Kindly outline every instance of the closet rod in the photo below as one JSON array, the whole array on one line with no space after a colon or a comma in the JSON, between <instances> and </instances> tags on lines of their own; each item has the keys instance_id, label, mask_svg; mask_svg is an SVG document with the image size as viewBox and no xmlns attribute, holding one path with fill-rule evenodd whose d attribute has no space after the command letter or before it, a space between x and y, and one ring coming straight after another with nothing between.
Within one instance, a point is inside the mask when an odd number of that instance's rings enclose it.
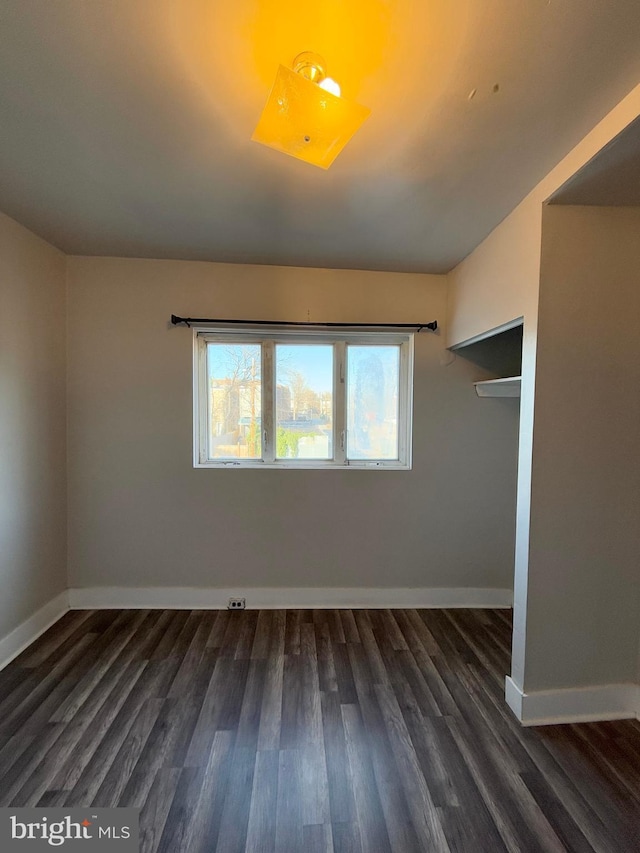
<instances>
[{"instance_id":1,"label":"closet rod","mask_svg":"<svg viewBox=\"0 0 640 853\"><path fill-rule=\"evenodd\" d=\"M422 323L357 323L335 322L303 322L256 320L223 319L217 318L186 318L171 314L171 321L173 325L185 324L188 328L193 324L230 324L286 327L354 328L408 328L415 329L419 332L424 329L434 332L439 328L437 321Z\"/></svg>"}]
</instances>

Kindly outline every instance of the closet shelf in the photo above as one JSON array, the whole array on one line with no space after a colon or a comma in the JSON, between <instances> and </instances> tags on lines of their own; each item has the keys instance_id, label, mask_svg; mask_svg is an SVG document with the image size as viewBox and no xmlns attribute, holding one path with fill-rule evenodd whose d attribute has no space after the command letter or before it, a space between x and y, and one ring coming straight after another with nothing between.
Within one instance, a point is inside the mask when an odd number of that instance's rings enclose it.
<instances>
[{"instance_id":1,"label":"closet shelf","mask_svg":"<svg viewBox=\"0 0 640 853\"><path fill-rule=\"evenodd\" d=\"M480 397L520 397L521 376L474 382L477 395Z\"/></svg>"}]
</instances>

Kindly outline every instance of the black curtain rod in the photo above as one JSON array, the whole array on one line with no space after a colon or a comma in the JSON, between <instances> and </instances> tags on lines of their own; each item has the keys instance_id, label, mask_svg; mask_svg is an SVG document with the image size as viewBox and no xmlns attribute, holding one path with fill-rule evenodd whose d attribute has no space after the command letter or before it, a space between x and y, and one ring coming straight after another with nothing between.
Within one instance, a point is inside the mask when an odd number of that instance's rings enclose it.
<instances>
[{"instance_id":1,"label":"black curtain rod","mask_svg":"<svg viewBox=\"0 0 640 853\"><path fill-rule=\"evenodd\" d=\"M329 328L333 327L352 328L408 328L415 329L419 332L425 329L434 332L439 328L437 321L422 323L361 323L327 322L323 323L258 320L249 320L202 318L186 318L171 314L171 321L173 325L185 324L188 328L193 324L234 324L268 326L316 327Z\"/></svg>"}]
</instances>

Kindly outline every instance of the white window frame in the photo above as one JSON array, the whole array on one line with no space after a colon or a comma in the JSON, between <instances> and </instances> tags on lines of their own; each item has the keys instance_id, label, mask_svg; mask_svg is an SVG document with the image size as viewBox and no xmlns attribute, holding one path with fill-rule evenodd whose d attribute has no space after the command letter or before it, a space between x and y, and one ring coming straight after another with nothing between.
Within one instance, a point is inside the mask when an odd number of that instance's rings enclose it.
<instances>
[{"instance_id":1,"label":"white window frame","mask_svg":"<svg viewBox=\"0 0 640 853\"><path fill-rule=\"evenodd\" d=\"M194 468L307 469L410 470L412 465L413 387L414 333L306 330L277 329L272 327L267 330L250 326L236 328L193 327L193 382ZM304 342L311 344L326 344L334 346L334 368L333 459L275 459L275 410L276 399L273 387L275 377L274 352L276 344L299 343ZM209 414L206 347L208 342L238 344L260 344L262 348L262 391L261 396L262 418L262 459L208 459ZM347 344L359 345L395 345L400 347L398 418L398 460L347 459Z\"/></svg>"}]
</instances>

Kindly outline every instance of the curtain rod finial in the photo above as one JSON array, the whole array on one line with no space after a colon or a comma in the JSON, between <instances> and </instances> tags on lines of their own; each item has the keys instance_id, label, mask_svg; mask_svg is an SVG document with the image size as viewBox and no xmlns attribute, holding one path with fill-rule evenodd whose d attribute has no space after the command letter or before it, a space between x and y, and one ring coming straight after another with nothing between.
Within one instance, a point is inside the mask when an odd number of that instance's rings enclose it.
<instances>
[{"instance_id":1,"label":"curtain rod finial","mask_svg":"<svg viewBox=\"0 0 640 853\"><path fill-rule=\"evenodd\" d=\"M188 319L180 317L176 315L172 314L171 317L171 323L174 325L178 325L183 324L190 328L190 323Z\"/></svg>"}]
</instances>

